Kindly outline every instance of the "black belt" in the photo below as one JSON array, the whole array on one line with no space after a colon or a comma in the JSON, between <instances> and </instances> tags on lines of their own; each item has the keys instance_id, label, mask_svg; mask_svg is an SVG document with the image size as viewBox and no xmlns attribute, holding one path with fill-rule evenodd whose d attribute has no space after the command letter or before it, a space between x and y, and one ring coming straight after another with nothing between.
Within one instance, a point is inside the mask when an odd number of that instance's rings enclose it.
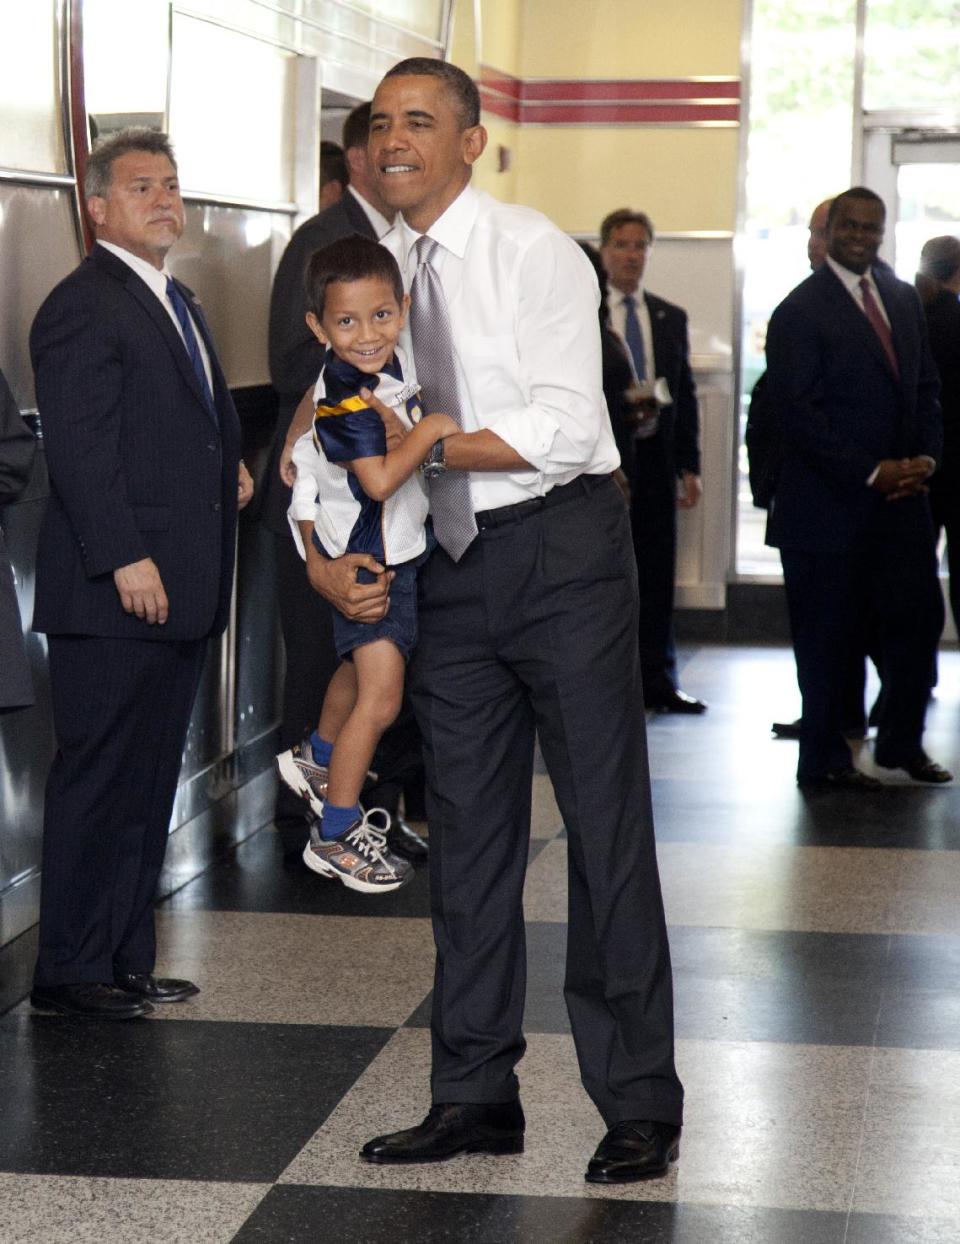
<instances>
[{"instance_id":1,"label":"black belt","mask_svg":"<svg viewBox=\"0 0 960 1244\"><path fill-rule=\"evenodd\" d=\"M477 527L480 532L512 522L518 522L544 510L576 499L589 494L612 478L609 474L597 475L585 474L564 485L556 486L543 496L489 510L476 512L475 517Z\"/></svg>"}]
</instances>

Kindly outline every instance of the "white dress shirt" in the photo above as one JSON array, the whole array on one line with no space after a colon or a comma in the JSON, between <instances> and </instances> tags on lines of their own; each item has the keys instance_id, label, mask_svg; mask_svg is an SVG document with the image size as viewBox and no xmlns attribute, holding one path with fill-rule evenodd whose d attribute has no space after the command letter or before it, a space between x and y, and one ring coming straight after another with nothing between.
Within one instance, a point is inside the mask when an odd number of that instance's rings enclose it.
<instances>
[{"instance_id":1,"label":"white dress shirt","mask_svg":"<svg viewBox=\"0 0 960 1244\"><path fill-rule=\"evenodd\" d=\"M171 275L166 266L159 269L140 257L114 244L99 239L97 244L103 247L125 263L144 281L159 300L172 321L181 340L187 350L181 325L172 304L167 295L167 280ZM213 379L209 356L203 338L195 322L195 334L211 395L214 391Z\"/></svg>"},{"instance_id":2,"label":"white dress shirt","mask_svg":"<svg viewBox=\"0 0 960 1244\"><path fill-rule=\"evenodd\" d=\"M378 240L391 230L393 224L384 215L355 190L352 185L348 185L347 192L351 194L364 212Z\"/></svg>"},{"instance_id":3,"label":"white dress shirt","mask_svg":"<svg viewBox=\"0 0 960 1244\"><path fill-rule=\"evenodd\" d=\"M828 255L825 260L831 270L843 284L861 311L865 314L863 292L860 286L860 281L866 278L874 299L886 324L890 328L890 322L879 290L873 277L872 270L868 268L867 272L862 274L856 273L840 264Z\"/></svg>"},{"instance_id":4,"label":"white dress shirt","mask_svg":"<svg viewBox=\"0 0 960 1244\"><path fill-rule=\"evenodd\" d=\"M643 342L646 380L652 384L655 377L655 365L652 341L652 326L650 321L649 310L644 297L642 285L638 285L632 296L635 301L635 308ZM611 327L624 344L627 357L635 380L637 377L633 357L626 339L626 315L625 294L611 284L608 289L607 300Z\"/></svg>"},{"instance_id":5,"label":"white dress shirt","mask_svg":"<svg viewBox=\"0 0 960 1244\"><path fill-rule=\"evenodd\" d=\"M502 203L469 185L427 232L439 245L433 257L449 310L464 431L490 429L530 464L530 469L470 473L471 500L477 512L537 497L586 473L611 473L620 464L602 391L597 282L592 267L577 245L538 211ZM399 215L394 229L382 240L398 259L408 290L415 272L417 235ZM401 338L410 359L413 355L407 328Z\"/></svg>"}]
</instances>

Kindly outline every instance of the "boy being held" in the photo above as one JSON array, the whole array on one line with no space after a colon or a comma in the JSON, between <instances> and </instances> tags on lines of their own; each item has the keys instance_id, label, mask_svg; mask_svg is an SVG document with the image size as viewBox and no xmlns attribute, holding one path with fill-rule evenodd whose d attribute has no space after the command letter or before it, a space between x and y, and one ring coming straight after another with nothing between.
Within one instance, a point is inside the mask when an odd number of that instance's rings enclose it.
<instances>
[{"instance_id":1,"label":"boy being held","mask_svg":"<svg viewBox=\"0 0 960 1244\"><path fill-rule=\"evenodd\" d=\"M404 383L402 351L396 346L409 303L396 260L383 246L356 235L315 252L307 268L308 326L328 349L314 393L314 426L295 445L296 482L288 518L304 558L367 552L393 571L388 615L376 623L353 622L334 610L334 639L341 662L328 687L316 732L277 758L281 778L309 802L318 816L303 854L306 865L321 875L338 878L349 888L370 893L394 890L410 878L411 865L386 849L385 834L390 819L381 808L363 813L358 799L377 744L400 710L406 661L416 641L416 570L434 546L425 529L428 502L418 469L437 441L460 430L447 414L420 415L416 384ZM359 395L364 386L393 408L409 432L399 445L387 452L383 422ZM388 819L382 830L370 823L375 812ZM372 582L375 576L360 567L357 581Z\"/></svg>"}]
</instances>

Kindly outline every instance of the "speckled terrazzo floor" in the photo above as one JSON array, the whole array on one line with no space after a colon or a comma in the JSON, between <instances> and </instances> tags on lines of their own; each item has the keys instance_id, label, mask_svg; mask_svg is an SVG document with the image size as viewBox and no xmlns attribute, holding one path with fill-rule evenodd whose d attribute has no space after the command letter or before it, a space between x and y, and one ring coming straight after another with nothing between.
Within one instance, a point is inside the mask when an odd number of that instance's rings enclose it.
<instances>
[{"instance_id":1,"label":"speckled terrazzo floor","mask_svg":"<svg viewBox=\"0 0 960 1244\"><path fill-rule=\"evenodd\" d=\"M21 999L32 949L30 935L0 951L0 992L12 1005L0 1019L0 1241L4 1244L128 1244L132 1242L401 1244L437 1241L501 1244L957 1244L960 1223L960 786L803 798L794 786L795 745L770 738L769 720L797 714L792 658L787 650L703 648L685 653L684 686L711 704L704 718L660 717L649 722L659 853L674 962L678 1064L688 1095L681 1161L662 1181L631 1187L586 1188L582 1169L603 1129L579 1083L561 990L565 936L565 842L548 779L538 772L526 899L530 969L527 1005L528 1050L519 1070L528 1126L525 1154L507 1158L473 1157L421 1168L371 1168L358 1162L356 1149L370 1134L416 1120L426 1108L432 951L425 872L395 896L367 899L320 880L283 852L280 836L268 825L158 907L162 970L196 978L202 994L147 1021L106 1026L38 1016ZM940 691L929 715L928 751L960 770L960 653L942 659Z\"/></svg>"}]
</instances>

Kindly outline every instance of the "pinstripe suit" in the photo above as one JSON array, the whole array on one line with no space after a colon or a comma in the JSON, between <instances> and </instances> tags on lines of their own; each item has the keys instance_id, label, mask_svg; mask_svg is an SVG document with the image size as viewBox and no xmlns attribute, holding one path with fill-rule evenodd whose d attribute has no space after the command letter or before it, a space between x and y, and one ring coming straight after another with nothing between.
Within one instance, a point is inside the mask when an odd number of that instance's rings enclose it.
<instances>
[{"instance_id":1,"label":"pinstripe suit","mask_svg":"<svg viewBox=\"0 0 960 1244\"><path fill-rule=\"evenodd\" d=\"M114 972L151 972L155 951L151 902L162 863L180 761L207 637L223 630L229 615L233 571L240 434L237 416L199 307L193 315L210 356L216 418L210 413L182 341L158 298L123 260L99 246L45 300L31 330L31 350L52 491L39 538L34 629L47 632L58 751L49 777L45 810L38 986L112 980ZM156 563L169 600L169 621L154 627L123 610L111 572L148 556Z\"/></svg>"}]
</instances>

